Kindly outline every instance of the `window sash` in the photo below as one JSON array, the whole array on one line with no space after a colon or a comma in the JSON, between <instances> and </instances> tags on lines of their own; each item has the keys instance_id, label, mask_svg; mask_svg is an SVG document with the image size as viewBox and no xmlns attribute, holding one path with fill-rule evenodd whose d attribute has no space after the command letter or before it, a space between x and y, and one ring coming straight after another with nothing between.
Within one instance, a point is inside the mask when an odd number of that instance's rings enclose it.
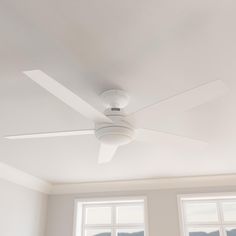
<instances>
[{"instance_id":1,"label":"window sash","mask_svg":"<svg viewBox=\"0 0 236 236\"><path fill-rule=\"evenodd\" d=\"M220 236L227 236L226 229L229 228L235 228L236 230L236 220L234 221L226 221L224 220L223 203L236 202L236 198L234 194L233 198L229 193L229 196L227 195L220 197L213 196L211 200L210 195L206 195L206 199L204 199L204 195L201 194L201 197L198 197L198 195L191 195L191 197L187 197L185 196L183 197L179 196L179 209L182 228L182 233L186 236L188 236L188 229L191 228L208 228L215 227L220 229ZM186 215L186 205L189 203L216 203L218 217L218 221L214 222L187 222Z\"/></svg>"},{"instance_id":2,"label":"window sash","mask_svg":"<svg viewBox=\"0 0 236 236\"><path fill-rule=\"evenodd\" d=\"M145 236L146 234L145 219L146 218L145 213L146 215L145 208L145 204L144 200L135 202L137 201L133 200L135 201L130 201L124 202L126 201L117 202L119 201L109 202L102 202L100 205L99 202L93 203L83 203L82 206L82 210L81 235L75 235L78 236L85 236L85 234L86 230L101 229L107 229L111 230L111 234L112 236L116 236L116 231L120 229L143 229L144 231ZM143 207L143 214L144 220L143 218L143 223L139 224L131 223L124 224L120 224L116 223L116 208L122 206L139 206ZM90 208L97 207L111 207L111 224L86 224L85 220L86 218L86 209L92 207Z\"/></svg>"}]
</instances>

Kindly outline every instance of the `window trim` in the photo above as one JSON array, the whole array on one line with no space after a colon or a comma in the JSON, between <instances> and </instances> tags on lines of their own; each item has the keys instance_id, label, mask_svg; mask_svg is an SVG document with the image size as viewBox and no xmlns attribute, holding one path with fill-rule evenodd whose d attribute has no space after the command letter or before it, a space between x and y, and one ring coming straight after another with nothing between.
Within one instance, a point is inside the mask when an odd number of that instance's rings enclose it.
<instances>
[{"instance_id":1,"label":"window trim","mask_svg":"<svg viewBox=\"0 0 236 236\"><path fill-rule=\"evenodd\" d=\"M199 200L200 201L204 200L207 201L211 202L213 201L217 201L217 209L219 212L219 207L221 207L219 203L221 200L225 200L229 201L234 199L235 201L236 197L236 192L219 192L217 193L201 193L185 194L181 194L177 195L177 205L178 209L179 223L180 235L183 236L188 236L188 234L185 225L186 219L185 221L184 208L184 201L191 201L191 200L195 202ZM221 221L221 224L218 223L217 226L221 226L222 229L222 225L226 226L228 224L228 227L236 225L236 223L233 224L227 223L225 221L223 225ZM213 223L212 223L204 225L207 227L213 227L217 225ZM222 212L219 215L220 220L221 220L223 219ZM193 225L197 226L197 223ZM202 227L203 223L201 223ZM223 235L225 235L224 232Z\"/></svg>"},{"instance_id":2,"label":"window trim","mask_svg":"<svg viewBox=\"0 0 236 236\"><path fill-rule=\"evenodd\" d=\"M144 224L141 225L144 226L145 236L149 236L148 223L148 213L147 196L130 196L128 197L114 197L84 198L78 198L74 200L74 206L73 227L73 236L82 236L83 234L84 226L83 222L84 216L83 218L84 211L80 212L83 214L78 214L78 210L79 206L83 207L83 205L96 204L97 202L100 207L102 203L106 204L108 202L112 204L119 204L123 205L122 200L125 204L130 201L131 203L134 202L139 202L137 201L143 202L144 210ZM130 224L129 224L124 227L129 228ZM80 231L79 235L75 234ZM80 221L80 225L76 224ZM79 217L82 219L78 220L78 218ZM135 227L139 226L138 225L137 223ZM110 224L108 228L111 228ZM112 218L113 216L114 212L113 214L112 212ZM113 226L114 229L111 230L113 230L116 228L114 227ZM118 226L122 226L121 224ZM78 226L79 228L79 230L78 231Z\"/></svg>"}]
</instances>

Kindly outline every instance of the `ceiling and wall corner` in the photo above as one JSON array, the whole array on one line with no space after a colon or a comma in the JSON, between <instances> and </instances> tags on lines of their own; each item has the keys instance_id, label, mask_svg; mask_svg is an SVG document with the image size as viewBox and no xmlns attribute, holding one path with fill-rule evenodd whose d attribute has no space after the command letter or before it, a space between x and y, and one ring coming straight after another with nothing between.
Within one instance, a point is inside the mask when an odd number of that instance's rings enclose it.
<instances>
[{"instance_id":1,"label":"ceiling and wall corner","mask_svg":"<svg viewBox=\"0 0 236 236\"><path fill-rule=\"evenodd\" d=\"M51 192L51 187L53 186L49 183L41 179L27 173L18 169L12 167L3 163L0 163L0 179L2 179L10 182L24 187L30 189L40 192L48 194Z\"/></svg>"}]
</instances>

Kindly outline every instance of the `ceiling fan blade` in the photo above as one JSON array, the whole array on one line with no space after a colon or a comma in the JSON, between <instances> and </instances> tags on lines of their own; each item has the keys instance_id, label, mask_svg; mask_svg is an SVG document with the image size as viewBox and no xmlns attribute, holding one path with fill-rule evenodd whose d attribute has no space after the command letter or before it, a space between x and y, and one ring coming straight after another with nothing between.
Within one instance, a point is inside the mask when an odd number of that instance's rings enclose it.
<instances>
[{"instance_id":1,"label":"ceiling fan blade","mask_svg":"<svg viewBox=\"0 0 236 236\"><path fill-rule=\"evenodd\" d=\"M143 117L148 118L146 117L164 118L169 115L176 114L183 112L200 105L210 101L217 98L226 93L228 89L224 83L220 80L216 80L214 81L186 91L182 93L175 95L166 99L142 108L129 116L133 118L133 116L142 122ZM142 117L138 118L140 114Z\"/></svg>"},{"instance_id":2,"label":"ceiling fan blade","mask_svg":"<svg viewBox=\"0 0 236 236\"><path fill-rule=\"evenodd\" d=\"M109 118L102 113L97 110L92 106L86 102L77 95L59 83L43 72L39 70L32 70L22 72L35 82L52 94L58 98L66 104L87 118L95 122L95 123L104 122L112 122Z\"/></svg>"},{"instance_id":3,"label":"ceiling fan blade","mask_svg":"<svg viewBox=\"0 0 236 236\"><path fill-rule=\"evenodd\" d=\"M113 157L118 147L118 146L107 145L102 143L101 144L99 152L98 163L100 164L110 162Z\"/></svg>"},{"instance_id":4,"label":"ceiling fan blade","mask_svg":"<svg viewBox=\"0 0 236 236\"><path fill-rule=\"evenodd\" d=\"M85 135L94 134L94 130L80 130L76 131L67 131L57 132L43 133L31 134L15 135L11 136L7 136L4 138L11 139L27 139L42 138L59 137L68 136L72 136Z\"/></svg>"},{"instance_id":5,"label":"ceiling fan blade","mask_svg":"<svg viewBox=\"0 0 236 236\"><path fill-rule=\"evenodd\" d=\"M194 150L192 149L201 150L209 145L206 142L181 136L168 133L151 130L145 129L136 129L136 140L139 141L148 143L152 143L161 147L162 148L177 150L177 149L188 150Z\"/></svg>"}]
</instances>

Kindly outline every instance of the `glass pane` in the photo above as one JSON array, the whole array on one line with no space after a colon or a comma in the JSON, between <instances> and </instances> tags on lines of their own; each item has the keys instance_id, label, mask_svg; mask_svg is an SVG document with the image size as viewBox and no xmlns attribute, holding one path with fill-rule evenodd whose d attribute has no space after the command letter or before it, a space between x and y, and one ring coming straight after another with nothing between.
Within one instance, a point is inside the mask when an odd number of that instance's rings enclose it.
<instances>
[{"instance_id":1,"label":"glass pane","mask_svg":"<svg viewBox=\"0 0 236 236\"><path fill-rule=\"evenodd\" d=\"M225 221L236 221L236 202L223 202L222 205L224 220Z\"/></svg>"},{"instance_id":2,"label":"glass pane","mask_svg":"<svg viewBox=\"0 0 236 236\"><path fill-rule=\"evenodd\" d=\"M224 230L226 230L226 235L229 236L236 236L236 227L228 227Z\"/></svg>"},{"instance_id":3,"label":"glass pane","mask_svg":"<svg viewBox=\"0 0 236 236\"><path fill-rule=\"evenodd\" d=\"M144 209L142 205L138 206L120 206L116 208L116 219L118 224L138 223L144 223Z\"/></svg>"},{"instance_id":4,"label":"glass pane","mask_svg":"<svg viewBox=\"0 0 236 236\"><path fill-rule=\"evenodd\" d=\"M116 235L119 236L144 236L144 230L142 229L120 229L118 230Z\"/></svg>"},{"instance_id":5,"label":"glass pane","mask_svg":"<svg viewBox=\"0 0 236 236\"><path fill-rule=\"evenodd\" d=\"M187 222L217 222L218 220L217 207L216 203L186 203L185 207L186 219Z\"/></svg>"},{"instance_id":6,"label":"glass pane","mask_svg":"<svg viewBox=\"0 0 236 236\"><path fill-rule=\"evenodd\" d=\"M87 208L86 209L86 218L85 223L88 224L111 224L111 207L89 207Z\"/></svg>"},{"instance_id":7,"label":"glass pane","mask_svg":"<svg viewBox=\"0 0 236 236\"><path fill-rule=\"evenodd\" d=\"M95 229L93 230L86 230L85 232L85 236L111 236L111 230L107 229L99 229L95 230Z\"/></svg>"},{"instance_id":8,"label":"glass pane","mask_svg":"<svg viewBox=\"0 0 236 236\"><path fill-rule=\"evenodd\" d=\"M189 236L220 236L220 233L218 228L207 228L203 227L201 228L189 228L188 233L189 231Z\"/></svg>"}]
</instances>

